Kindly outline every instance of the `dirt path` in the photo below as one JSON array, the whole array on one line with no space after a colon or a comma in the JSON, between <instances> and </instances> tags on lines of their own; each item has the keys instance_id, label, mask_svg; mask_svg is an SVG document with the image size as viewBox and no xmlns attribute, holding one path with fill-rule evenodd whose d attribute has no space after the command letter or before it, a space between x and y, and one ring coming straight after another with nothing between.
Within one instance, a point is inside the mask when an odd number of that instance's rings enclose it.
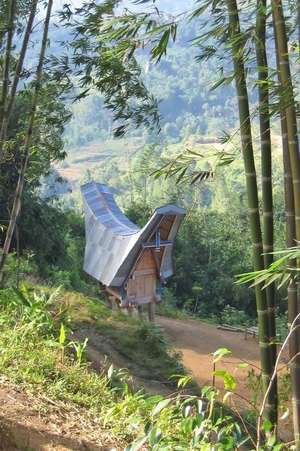
<instances>
[{"instance_id":1,"label":"dirt path","mask_svg":"<svg viewBox=\"0 0 300 451\"><path fill-rule=\"evenodd\" d=\"M259 350L257 340L251 337L245 340L243 333L232 332L220 330L214 325L204 323L194 320L179 320L163 317L157 317L157 321L162 327L164 331L177 351L181 352L183 364L189 370L200 385L212 384L212 358L211 353L222 347L227 348L233 352L231 356L217 363L217 369L226 369L236 377L238 385L236 391L236 393L249 400L253 393L246 383L249 367L236 369L237 365L242 362L246 361L258 372L259 364ZM289 442L293 437L291 419L289 418L279 422L279 433L282 439ZM242 409L250 407L248 403L239 397L235 397L234 405ZM216 378L216 386L221 389L223 388L223 382L221 378ZM288 357L284 354L282 361L284 368ZM233 403L233 399L229 399L229 403ZM281 370L281 364L278 369Z\"/></svg>"},{"instance_id":2,"label":"dirt path","mask_svg":"<svg viewBox=\"0 0 300 451\"><path fill-rule=\"evenodd\" d=\"M245 382L249 368L237 368L238 364L246 361L255 369L259 368L259 353L257 340L251 337L245 340L243 333L229 332L218 329L215 325L211 325L194 320L179 320L163 317L158 317L158 323L160 324L176 350L181 351L183 363L186 368L190 370L197 381L200 385L211 384L212 380L212 358L211 353L222 347L227 348L232 352L231 356L222 360L222 362L217 363L217 369L226 369L236 377L238 382L237 393L248 398L250 394ZM222 388L223 384L221 378L216 378L216 384L218 388Z\"/></svg>"}]
</instances>

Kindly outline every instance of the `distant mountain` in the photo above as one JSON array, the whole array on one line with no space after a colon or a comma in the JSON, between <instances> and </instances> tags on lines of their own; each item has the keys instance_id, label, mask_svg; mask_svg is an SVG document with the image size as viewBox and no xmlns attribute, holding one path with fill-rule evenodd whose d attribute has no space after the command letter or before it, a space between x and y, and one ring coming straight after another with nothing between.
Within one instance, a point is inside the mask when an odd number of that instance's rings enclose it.
<instances>
[{"instance_id":1,"label":"distant mountain","mask_svg":"<svg viewBox=\"0 0 300 451\"><path fill-rule=\"evenodd\" d=\"M142 76L149 89L158 100L162 119L162 130L159 140L166 142L178 142L192 134L220 136L223 130L229 129L235 126L237 118L236 98L233 85L227 85L214 91L210 90L219 77L217 72L218 62L214 60L200 63L195 60L199 50L192 46L190 40L197 35L197 25L191 23L183 29L179 30L177 41L170 47L166 56L157 64L149 62L148 56L141 56L140 61L142 69ZM99 140L103 141L111 137L112 124L110 113L104 109L101 94L95 93L73 106L73 117L66 131L66 140L71 151ZM157 140L156 134L149 135L144 129L130 131L129 136L134 137L144 136L145 142L152 142ZM167 5L170 0L159 0Z\"/></svg>"}]
</instances>

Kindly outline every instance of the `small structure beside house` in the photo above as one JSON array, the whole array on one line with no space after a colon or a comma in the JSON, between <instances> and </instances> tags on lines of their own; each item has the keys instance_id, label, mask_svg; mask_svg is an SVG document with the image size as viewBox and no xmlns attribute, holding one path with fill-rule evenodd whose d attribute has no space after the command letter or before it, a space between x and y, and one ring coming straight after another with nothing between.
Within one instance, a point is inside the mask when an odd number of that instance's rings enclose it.
<instances>
[{"instance_id":1,"label":"small structure beside house","mask_svg":"<svg viewBox=\"0 0 300 451\"><path fill-rule=\"evenodd\" d=\"M120 307L127 308L129 312L136 306L140 314L144 305L148 305L149 319L154 321L155 303L160 301L162 288L167 278L173 274L172 254L176 235L179 227L185 215L185 210L174 205L167 205L156 209L154 213L146 225L141 229L127 218L117 205L111 192L107 186L96 182L88 182L81 187L85 214L85 223L86 243L84 259L84 271L101 283L111 302L117 303Z\"/></svg>"}]
</instances>

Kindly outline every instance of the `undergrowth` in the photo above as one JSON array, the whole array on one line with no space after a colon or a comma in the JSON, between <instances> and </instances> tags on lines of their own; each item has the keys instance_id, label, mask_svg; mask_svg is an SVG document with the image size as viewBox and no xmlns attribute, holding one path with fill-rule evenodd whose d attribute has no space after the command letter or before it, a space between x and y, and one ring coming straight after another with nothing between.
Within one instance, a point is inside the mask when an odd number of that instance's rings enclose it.
<instances>
[{"instance_id":1,"label":"undergrowth","mask_svg":"<svg viewBox=\"0 0 300 451\"><path fill-rule=\"evenodd\" d=\"M148 360L153 362L169 355L170 362L175 359L169 353L169 349L159 330L129 318L124 319L122 315L113 318L104 305L92 299L84 298L85 303L81 303L74 293L70 293L68 300L57 290L33 291L24 287L19 291L8 289L0 291L0 373L25 391L30 392L37 396L42 395L52 400L63 401L65 406L84 409L86 417L95 419L95 423L110 431L111 439L127 444L127 450L149 449L156 450L220 450L247 449L251 448L251 439L235 418L216 401L220 393L212 387L203 387L199 395L192 395L185 389L191 378L187 375L180 374L172 378L177 380L177 389L168 397L147 395L144 390L132 391L128 373L124 370L115 370L112 366L103 368L100 372L93 371L84 358L86 342L69 341L68 331L72 323L96 321L99 328L106 323L106 330L113 338L115 334L124 334L132 325L132 332L124 343L132 348L132 353L141 351L142 347L149 350ZM113 332L113 322L118 324L117 332Z\"/></svg>"}]
</instances>

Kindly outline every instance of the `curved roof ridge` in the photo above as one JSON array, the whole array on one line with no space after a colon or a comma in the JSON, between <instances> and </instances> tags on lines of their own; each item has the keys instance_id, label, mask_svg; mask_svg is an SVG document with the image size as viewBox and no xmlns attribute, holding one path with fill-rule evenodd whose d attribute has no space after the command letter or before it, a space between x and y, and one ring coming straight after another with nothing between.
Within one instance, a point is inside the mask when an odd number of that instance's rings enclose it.
<instances>
[{"instance_id":1,"label":"curved roof ridge","mask_svg":"<svg viewBox=\"0 0 300 451\"><path fill-rule=\"evenodd\" d=\"M140 232L140 228L129 220L116 203L112 194L108 187L106 185L94 182L89 182L81 186L82 193L89 208L95 219L105 227L113 231L117 235L132 235Z\"/></svg>"},{"instance_id":2,"label":"curved roof ridge","mask_svg":"<svg viewBox=\"0 0 300 451\"><path fill-rule=\"evenodd\" d=\"M113 196L110 190L108 188L107 193L111 196L111 200L114 204L114 206L116 209L117 214L113 212L110 207L105 195L101 196L103 200L106 205L107 209L116 222L132 231L132 226L134 227L135 231L135 233L139 233L140 229L139 227L129 220L122 210L119 207L115 201Z\"/></svg>"}]
</instances>

